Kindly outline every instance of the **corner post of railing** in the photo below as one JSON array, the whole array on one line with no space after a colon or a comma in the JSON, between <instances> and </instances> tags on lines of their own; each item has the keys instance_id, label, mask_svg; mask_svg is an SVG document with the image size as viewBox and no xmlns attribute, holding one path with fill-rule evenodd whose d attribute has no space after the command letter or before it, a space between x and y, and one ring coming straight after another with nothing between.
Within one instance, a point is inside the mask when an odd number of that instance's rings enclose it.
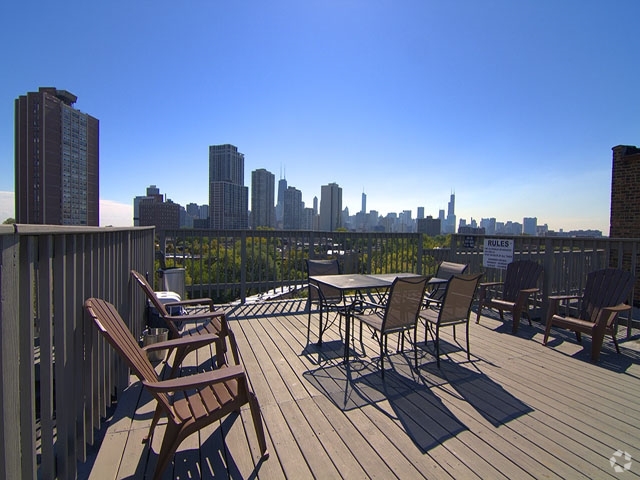
<instances>
[{"instance_id":1,"label":"corner post of railing","mask_svg":"<svg viewBox=\"0 0 640 480\"><path fill-rule=\"evenodd\" d=\"M247 290L246 283L247 279L246 275L247 265L247 233L246 229L241 231L240 252L241 263L240 268L240 293L241 303L244 304L246 303Z\"/></svg>"},{"instance_id":2,"label":"corner post of railing","mask_svg":"<svg viewBox=\"0 0 640 480\"><path fill-rule=\"evenodd\" d=\"M0 403L0 467L0 478L19 478L23 477L21 465L21 446L20 385L19 362L17 361L19 353L18 349L21 326L18 301L20 294L18 281L19 275L18 259L20 254L19 237L17 233L5 232L4 227L0 227L3 234L0 237L0 300L0 324L2 328L0 335ZM35 475L35 470L30 474Z\"/></svg>"},{"instance_id":3,"label":"corner post of railing","mask_svg":"<svg viewBox=\"0 0 640 480\"><path fill-rule=\"evenodd\" d=\"M542 307L541 318L546 320L548 307L549 303L548 298L553 292L552 287L552 281L555 276L554 271L554 249L553 242L551 237L545 237L544 243L543 270L542 302Z\"/></svg>"}]
</instances>

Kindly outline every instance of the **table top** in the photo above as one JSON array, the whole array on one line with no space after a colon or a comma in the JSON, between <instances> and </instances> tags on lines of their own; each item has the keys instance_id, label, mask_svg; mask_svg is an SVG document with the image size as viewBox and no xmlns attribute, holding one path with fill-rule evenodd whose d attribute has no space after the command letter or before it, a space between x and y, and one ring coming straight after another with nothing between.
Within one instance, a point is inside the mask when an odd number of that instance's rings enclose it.
<instances>
[{"instance_id":1,"label":"table top","mask_svg":"<svg viewBox=\"0 0 640 480\"><path fill-rule=\"evenodd\" d=\"M309 279L340 290L349 290L383 288L390 287L396 277L401 277L418 276L411 273L398 273L396 274L375 274L371 275L357 274L321 275L308 277Z\"/></svg>"}]
</instances>

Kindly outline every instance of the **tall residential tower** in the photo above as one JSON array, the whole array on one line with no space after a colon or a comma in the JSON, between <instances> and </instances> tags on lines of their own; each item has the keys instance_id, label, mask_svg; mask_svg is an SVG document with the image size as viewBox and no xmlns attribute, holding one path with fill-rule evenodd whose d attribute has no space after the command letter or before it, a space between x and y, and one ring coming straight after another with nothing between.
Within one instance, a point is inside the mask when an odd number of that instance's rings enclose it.
<instances>
[{"instance_id":1,"label":"tall residential tower","mask_svg":"<svg viewBox=\"0 0 640 480\"><path fill-rule=\"evenodd\" d=\"M238 151L236 146L228 144L214 145L209 147L209 201L210 229L248 229L248 187L244 186L244 155Z\"/></svg>"},{"instance_id":2,"label":"tall residential tower","mask_svg":"<svg viewBox=\"0 0 640 480\"><path fill-rule=\"evenodd\" d=\"M256 229L259 227L275 228L275 208L274 204L275 186L275 175L263 168L252 171L251 200L251 210L252 228Z\"/></svg>"},{"instance_id":3,"label":"tall residential tower","mask_svg":"<svg viewBox=\"0 0 640 480\"><path fill-rule=\"evenodd\" d=\"M41 87L38 92L29 92L15 100L15 207L17 223L35 224L99 226L99 120L74 108L77 97L70 92L50 87Z\"/></svg>"}]
</instances>

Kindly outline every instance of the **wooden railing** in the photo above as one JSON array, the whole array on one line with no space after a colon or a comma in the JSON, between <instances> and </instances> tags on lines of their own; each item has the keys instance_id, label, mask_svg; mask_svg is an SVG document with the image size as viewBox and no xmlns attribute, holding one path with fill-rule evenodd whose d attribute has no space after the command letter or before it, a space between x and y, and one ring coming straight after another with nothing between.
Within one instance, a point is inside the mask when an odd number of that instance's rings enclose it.
<instances>
[{"instance_id":1,"label":"wooden railing","mask_svg":"<svg viewBox=\"0 0 640 480\"><path fill-rule=\"evenodd\" d=\"M98 336L96 329L84 320L83 301L92 296L104 298L117 306L134 335L139 335L144 324L144 301L134 289L130 288L129 271L133 268L144 272L153 270L154 228L80 228L52 226L17 225L0 226L0 479L77 478L77 463L85 460L87 444L93 444L93 436L115 395L128 385L128 371Z\"/></svg>"},{"instance_id":2,"label":"wooden railing","mask_svg":"<svg viewBox=\"0 0 640 480\"><path fill-rule=\"evenodd\" d=\"M76 478L78 462L84 462L87 444L92 444L95 429L99 427L108 406L129 381L127 368L84 319L83 300L94 295L114 303L137 339L144 327L144 297L128 278L130 269L152 274L157 268L154 228L84 228L18 225L0 227L0 441L0 478ZM159 233L158 243L167 264L186 267L188 295L244 301L250 295L275 290L299 289L306 283L305 262L307 258L339 257L345 272L381 273L407 271L432 275L443 260L469 264L471 273L484 272L483 281L502 280L503 270L483 267L483 240L496 237L453 235L450 248L426 249L421 234L356 233L344 232L178 230ZM638 277L638 254L640 240L613 240L604 238L510 237L514 243L514 259L530 258L543 264L542 292L536 300L541 313L546 308L545 299L551 294L580 292L588 272L609 266L624 268Z\"/></svg>"}]
</instances>

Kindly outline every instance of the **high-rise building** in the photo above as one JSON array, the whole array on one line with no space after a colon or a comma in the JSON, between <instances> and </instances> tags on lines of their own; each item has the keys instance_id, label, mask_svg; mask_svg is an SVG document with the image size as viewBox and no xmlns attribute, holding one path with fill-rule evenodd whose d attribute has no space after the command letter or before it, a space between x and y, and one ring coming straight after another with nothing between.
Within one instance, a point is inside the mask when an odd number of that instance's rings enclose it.
<instances>
[{"instance_id":1,"label":"high-rise building","mask_svg":"<svg viewBox=\"0 0 640 480\"><path fill-rule=\"evenodd\" d=\"M443 233L447 234L451 233L455 233L456 227L455 202L455 195L456 194L452 193L448 205L446 221L443 225L444 229Z\"/></svg>"},{"instance_id":2,"label":"high-rise building","mask_svg":"<svg viewBox=\"0 0 640 480\"><path fill-rule=\"evenodd\" d=\"M38 92L29 92L15 100L15 206L17 223L99 226L99 120L74 108L77 97L70 92L50 87L41 87Z\"/></svg>"},{"instance_id":3,"label":"high-rise building","mask_svg":"<svg viewBox=\"0 0 640 480\"><path fill-rule=\"evenodd\" d=\"M537 233L537 217L525 217L523 220L523 229L522 233L525 235L530 235L535 236Z\"/></svg>"},{"instance_id":4,"label":"high-rise building","mask_svg":"<svg viewBox=\"0 0 640 480\"><path fill-rule=\"evenodd\" d=\"M210 229L248 229L248 188L244 184L244 155L238 151L236 146L228 144L214 145L209 147L209 201Z\"/></svg>"},{"instance_id":5,"label":"high-rise building","mask_svg":"<svg viewBox=\"0 0 640 480\"><path fill-rule=\"evenodd\" d=\"M366 201L367 197L365 193L363 191L362 196L362 202L361 211L362 213L366 213Z\"/></svg>"},{"instance_id":6,"label":"high-rise building","mask_svg":"<svg viewBox=\"0 0 640 480\"><path fill-rule=\"evenodd\" d=\"M275 183L275 175L263 168L252 171L251 198L252 228L264 227L275 228L275 209L274 205Z\"/></svg>"},{"instance_id":7,"label":"high-rise building","mask_svg":"<svg viewBox=\"0 0 640 480\"><path fill-rule=\"evenodd\" d=\"M284 193L283 210L283 229L288 230L296 230L301 228L302 222L302 214L304 207L302 200L302 192L294 187L289 185L287 189Z\"/></svg>"},{"instance_id":8,"label":"high-rise building","mask_svg":"<svg viewBox=\"0 0 640 480\"><path fill-rule=\"evenodd\" d=\"M284 202L284 198L287 187L287 181L285 177L279 179L278 186L277 198L276 207L276 220L277 228L283 228Z\"/></svg>"},{"instance_id":9,"label":"high-rise building","mask_svg":"<svg viewBox=\"0 0 640 480\"><path fill-rule=\"evenodd\" d=\"M321 231L334 231L341 226L342 196L342 189L335 183L329 183L331 184L321 186L320 213L320 221L319 226Z\"/></svg>"}]
</instances>

